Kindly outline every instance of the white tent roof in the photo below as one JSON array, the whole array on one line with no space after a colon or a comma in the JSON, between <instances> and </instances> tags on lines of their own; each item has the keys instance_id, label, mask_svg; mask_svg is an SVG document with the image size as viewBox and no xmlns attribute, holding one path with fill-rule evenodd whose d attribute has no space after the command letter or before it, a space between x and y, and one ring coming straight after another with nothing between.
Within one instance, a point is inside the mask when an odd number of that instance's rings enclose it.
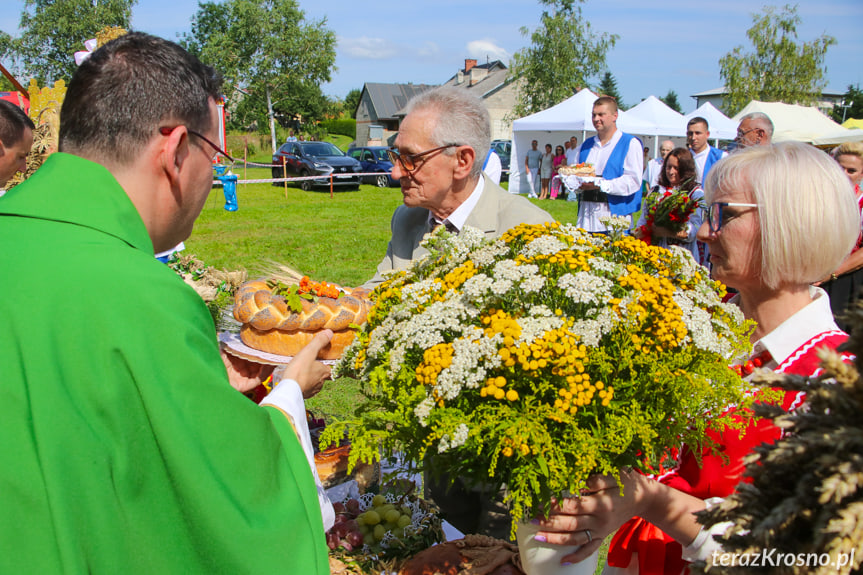
<instances>
[{"instance_id":1,"label":"white tent roof","mask_svg":"<svg viewBox=\"0 0 863 575\"><path fill-rule=\"evenodd\" d=\"M599 97L587 89L582 89L578 93L558 104L549 108L525 117L513 121L513 131L583 131L592 130L592 104Z\"/></svg>"},{"instance_id":2,"label":"white tent roof","mask_svg":"<svg viewBox=\"0 0 863 575\"><path fill-rule=\"evenodd\" d=\"M742 116L754 112L761 112L769 116L774 125L773 142L792 141L797 141L810 143L814 145L831 145L849 141L863 141L863 130L856 129L850 130L843 127L826 116L816 108L775 102L762 102L753 100L733 118L737 123Z\"/></svg>"},{"instance_id":3,"label":"white tent roof","mask_svg":"<svg viewBox=\"0 0 863 575\"><path fill-rule=\"evenodd\" d=\"M703 117L708 121L708 125L711 137L719 139L730 140L735 139L737 127L739 122L731 119L726 116L709 102L706 102L692 112L684 116L685 122L687 122L694 117Z\"/></svg>"},{"instance_id":4,"label":"white tent roof","mask_svg":"<svg viewBox=\"0 0 863 575\"><path fill-rule=\"evenodd\" d=\"M640 134L662 136L686 136L686 125L683 115L675 111L653 95L650 96L637 105L625 112L629 118L633 117L646 123L650 126L644 131L637 132Z\"/></svg>"},{"instance_id":5,"label":"white tent roof","mask_svg":"<svg viewBox=\"0 0 863 575\"><path fill-rule=\"evenodd\" d=\"M599 97L588 89L583 89L563 102L549 108L525 117L513 121L513 132L526 131L593 131L592 116L593 103ZM617 127L625 132L635 134L650 134L651 124L626 111L621 110L618 114Z\"/></svg>"}]
</instances>

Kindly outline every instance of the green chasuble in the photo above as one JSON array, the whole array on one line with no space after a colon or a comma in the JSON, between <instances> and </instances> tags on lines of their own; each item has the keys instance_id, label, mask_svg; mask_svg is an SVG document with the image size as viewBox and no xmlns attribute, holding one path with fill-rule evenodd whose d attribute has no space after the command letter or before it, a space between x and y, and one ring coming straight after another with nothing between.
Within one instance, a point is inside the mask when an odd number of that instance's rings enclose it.
<instances>
[{"instance_id":1,"label":"green chasuble","mask_svg":"<svg viewBox=\"0 0 863 575\"><path fill-rule=\"evenodd\" d=\"M0 477L0 574L73 574L329 574L321 514L310 467L290 423L279 409L255 405L229 385L211 318L201 298L165 265L154 259L152 242L134 206L110 173L99 165L68 154L54 153L32 177L0 199Z\"/></svg>"}]
</instances>

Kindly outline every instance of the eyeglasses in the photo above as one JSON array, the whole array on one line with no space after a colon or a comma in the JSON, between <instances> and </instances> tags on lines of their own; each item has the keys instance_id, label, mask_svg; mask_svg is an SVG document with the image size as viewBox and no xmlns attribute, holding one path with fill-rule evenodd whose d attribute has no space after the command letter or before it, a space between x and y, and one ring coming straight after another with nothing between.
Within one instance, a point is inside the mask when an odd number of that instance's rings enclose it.
<instances>
[{"instance_id":1,"label":"eyeglasses","mask_svg":"<svg viewBox=\"0 0 863 575\"><path fill-rule=\"evenodd\" d=\"M236 160L216 144L198 132L192 130L187 127L187 132L190 134L199 138L208 144L214 149L216 153L221 155L228 159L232 163L236 161ZM173 127L163 127L159 128L160 135L166 136L170 135L177 126Z\"/></svg>"},{"instance_id":2,"label":"eyeglasses","mask_svg":"<svg viewBox=\"0 0 863 575\"><path fill-rule=\"evenodd\" d=\"M432 153L452 147L456 147L461 144L448 144L443 146L438 147L416 154L400 154L394 150L388 149L387 154L390 160L394 164L398 161L404 170L410 172L418 168L422 164L417 164L417 160Z\"/></svg>"},{"instance_id":3,"label":"eyeglasses","mask_svg":"<svg viewBox=\"0 0 863 575\"><path fill-rule=\"evenodd\" d=\"M714 233L720 232L723 222L723 209L726 207L744 207L757 208L759 204L745 203L713 202L707 209L707 218L710 230Z\"/></svg>"},{"instance_id":4,"label":"eyeglasses","mask_svg":"<svg viewBox=\"0 0 863 575\"><path fill-rule=\"evenodd\" d=\"M753 128L742 132L738 131L735 140L737 141L741 140L748 134L759 129L760 128Z\"/></svg>"}]
</instances>

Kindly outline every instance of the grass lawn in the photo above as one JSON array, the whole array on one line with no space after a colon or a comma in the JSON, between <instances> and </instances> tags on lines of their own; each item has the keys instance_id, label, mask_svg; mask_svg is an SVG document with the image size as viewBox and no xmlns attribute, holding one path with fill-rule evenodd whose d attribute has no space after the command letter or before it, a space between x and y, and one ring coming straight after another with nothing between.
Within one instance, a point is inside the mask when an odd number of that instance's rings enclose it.
<instances>
[{"instance_id":1,"label":"grass lawn","mask_svg":"<svg viewBox=\"0 0 863 575\"><path fill-rule=\"evenodd\" d=\"M371 278L384 254L390 237L390 221L392 213L402 200L399 188L379 188L363 184L358 191L335 191L331 199L328 189L306 192L294 187L275 186L271 184L239 184L237 189L239 208L237 212L224 211L224 197L220 187L213 189L186 245L188 253L194 254L207 264L226 269L246 269L252 277L262 272L270 261L285 264L315 279L335 282L351 286L359 285ZM573 222L578 210L575 202L531 200L562 222ZM251 168L244 172L241 167L234 172L241 180L270 178L270 171L264 168Z\"/></svg>"}]
</instances>

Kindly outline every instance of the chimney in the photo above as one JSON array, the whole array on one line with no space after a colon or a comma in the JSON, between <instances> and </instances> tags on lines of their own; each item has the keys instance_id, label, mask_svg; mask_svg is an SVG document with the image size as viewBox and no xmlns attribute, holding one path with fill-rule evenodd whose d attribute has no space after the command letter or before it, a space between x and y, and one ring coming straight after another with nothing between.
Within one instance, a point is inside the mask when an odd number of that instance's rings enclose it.
<instances>
[{"instance_id":1,"label":"chimney","mask_svg":"<svg viewBox=\"0 0 863 575\"><path fill-rule=\"evenodd\" d=\"M477 65L477 60L475 59L465 59L465 65L464 72L466 73L470 71L471 69Z\"/></svg>"}]
</instances>

